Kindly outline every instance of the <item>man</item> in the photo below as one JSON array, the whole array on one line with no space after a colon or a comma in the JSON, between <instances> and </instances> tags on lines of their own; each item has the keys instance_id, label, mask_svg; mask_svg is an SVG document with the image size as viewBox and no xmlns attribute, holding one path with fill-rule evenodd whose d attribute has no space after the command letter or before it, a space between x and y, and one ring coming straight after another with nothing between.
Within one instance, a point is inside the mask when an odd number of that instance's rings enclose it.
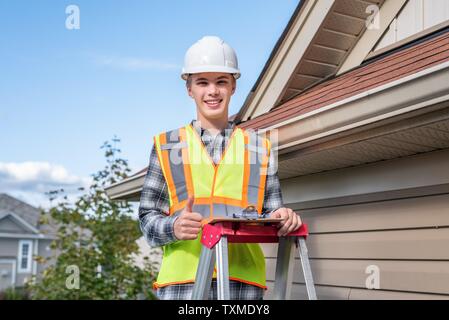
<instances>
[{"instance_id":1,"label":"man","mask_svg":"<svg viewBox=\"0 0 449 320\"><path fill-rule=\"evenodd\" d=\"M187 93L196 103L197 119L184 127L156 135L141 196L139 215L142 232L151 246L163 246L164 254L160 271L155 285L159 299L190 299L201 249L200 237L203 224L210 218L220 216L232 216L248 207L255 208L260 217L282 218L277 235L283 236L299 228L301 224L300 217L290 209L283 207L279 181L274 169L274 158L271 153L270 142L248 131L238 128L228 120L228 109L231 98L236 89L236 80L240 75L236 54L230 46L218 37L206 36L190 47L186 54L182 77L186 82ZM229 249L230 299L262 299L265 288L265 260L259 244L230 244ZM213 279L209 299L217 299L216 279Z\"/></svg>"}]
</instances>

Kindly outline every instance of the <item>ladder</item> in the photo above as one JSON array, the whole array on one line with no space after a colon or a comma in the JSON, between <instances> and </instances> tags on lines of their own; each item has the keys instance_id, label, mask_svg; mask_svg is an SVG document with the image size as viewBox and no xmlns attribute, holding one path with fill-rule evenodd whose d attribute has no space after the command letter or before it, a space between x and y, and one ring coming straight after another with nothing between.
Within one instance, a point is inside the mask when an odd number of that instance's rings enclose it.
<instances>
[{"instance_id":1,"label":"ladder","mask_svg":"<svg viewBox=\"0 0 449 320\"><path fill-rule=\"evenodd\" d=\"M228 253L228 243L279 243L277 258L273 299L284 300L290 297L292 283L295 251L294 247L298 249L305 281L307 293L309 300L317 300L305 239L308 235L307 225L303 223L300 228L284 237L277 237L278 227L269 219L246 220L242 219L216 219L204 225L201 239L202 247L191 300L207 300L211 286L215 263L217 264L217 294L218 300L230 300Z\"/></svg>"}]
</instances>

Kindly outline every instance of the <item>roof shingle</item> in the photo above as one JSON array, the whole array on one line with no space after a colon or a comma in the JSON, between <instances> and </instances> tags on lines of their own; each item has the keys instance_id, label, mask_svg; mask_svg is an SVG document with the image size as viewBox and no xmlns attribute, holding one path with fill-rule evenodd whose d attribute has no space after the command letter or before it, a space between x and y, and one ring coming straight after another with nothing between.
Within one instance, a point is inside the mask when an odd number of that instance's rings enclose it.
<instances>
[{"instance_id":1,"label":"roof shingle","mask_svg":"<svg viewBox=\"0 0 449 320\"><path fill-rule=\"evenodd\" d=\"M325 80L321 83L315 86L266 113L255 118L239 124L240 127L245 128L260 129L281 122L290 118L316 110L358 94L405 77L444 62L449 61L449 31L443 34L427 40L393 53L349 71L337 77Z\"/></svg>"}]
</instances>

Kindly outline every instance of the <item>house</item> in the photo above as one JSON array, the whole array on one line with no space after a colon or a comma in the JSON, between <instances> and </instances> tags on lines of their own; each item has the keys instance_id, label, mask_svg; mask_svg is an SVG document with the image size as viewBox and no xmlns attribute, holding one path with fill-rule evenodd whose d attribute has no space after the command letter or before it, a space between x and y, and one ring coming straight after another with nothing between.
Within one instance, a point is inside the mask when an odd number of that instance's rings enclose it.
<instances>
[{"instance_id":1,"label":"house","mask_svg":"<svg viewBox=\"0 0 449 320\"><path fill-rule=\"evenodd\" d=\"M22 287L26 281L41 273L45 265L37 263L33 258L35 256L50 257L52 253L49 246L54 237L54 232L52 228L47 225L39 225L40 210L28 204L6 194L0 194L0 292L10 287Z\"/></svg>"},{"instance_id":2,"label":"house","mask_svg":"<svg viewBox=\"0 0 449 320\"><path fill-rule=\"evenodd\" d=\"M277 139L278 169L285 205L299 212L309 228L308 246L318 299L449 299L449 137L449 1L442 0L303 0L299 4L274 48L259 77L235 118L240 127L274 132ZM109 187L107 191L111 198L138 201L146 170L144 169L127 179ZM267 264L268 299L273 287L277 245L263 245ZM291 299L306 299L304 280L297 262L291 292Z\"/></svg>"}]
</instances>

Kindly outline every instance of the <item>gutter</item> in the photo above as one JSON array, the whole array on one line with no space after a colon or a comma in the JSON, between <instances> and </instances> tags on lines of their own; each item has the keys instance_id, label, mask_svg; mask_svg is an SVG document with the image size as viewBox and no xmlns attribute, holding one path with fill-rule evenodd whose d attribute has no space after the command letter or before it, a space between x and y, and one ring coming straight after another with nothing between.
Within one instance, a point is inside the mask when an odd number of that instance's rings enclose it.
<instances>
[{"instance_id":1,"label":"gutter","mask_svg":"<svg viewBox=\"0 0 449 320\"><path fill-rule=\"evenodd\" d=\"M142 190L143 182L147 172L145 171L127 178L119 182L117 182L105 188L105 191L108 197L113 200L119 200L124 197L139 193ZM128 187L124 187L124 185L128 185ZM134 187L129 186L132 184Z\"/></svg>"},{"instance_id":2,"label":"gutter","mask_svg":"<svg viewBox=\"0 0 449 320\"><path fill-rule=\"evenodd\" d=\"M281 153L289 152L293 148L297 148L303 144L315 141L353 129L423 108L449 99L449 61L447 61L413 74L361 93L310 112L294 117L260 130L261 133L272 130L279 130L278 135L279 139L277 150ZM421 85L421 81L429 81L426 86Z\"/></svg>"}]
</instances>

